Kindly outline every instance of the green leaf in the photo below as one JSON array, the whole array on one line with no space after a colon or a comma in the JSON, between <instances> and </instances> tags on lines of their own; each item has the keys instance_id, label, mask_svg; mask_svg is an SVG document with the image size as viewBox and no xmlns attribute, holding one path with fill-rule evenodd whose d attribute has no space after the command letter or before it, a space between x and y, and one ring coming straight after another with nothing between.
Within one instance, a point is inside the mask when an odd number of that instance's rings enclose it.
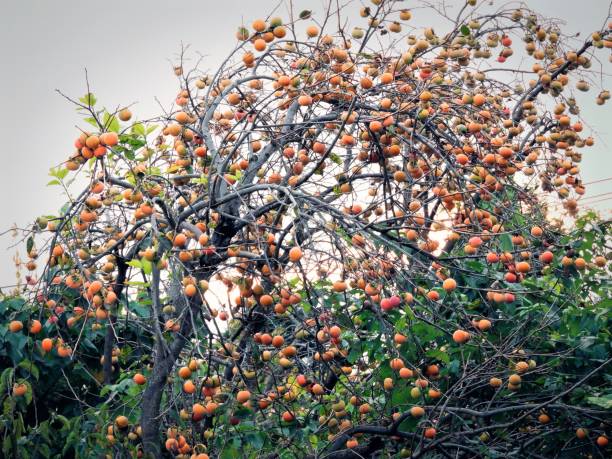
<instances>
[{"instance_id":1,"label":"green leaf","mask_svg":"<svg viewBox=\"0 0 612 459\"><path fill-rule=\"evenodd\" d=\"M142 264L141 260L135 259L128 261L127 264L127 265L138 269L142 269Z\"/></svg>"},{"instance_id":2,"label":"green leaf","mask_svg":"<svg viewBox=\"0 0 612 459\"><path fill-rule=\"evenodd\" d=\"M25 304L25 300L22 298L10 298L0 302L0 314L3 314L10 310L17 311L21 310ZM4 329L0 329L0 333L7 331L5 327Z\"/></svg>"},{"instance_id":3,"label":"green leaf","mask_svg":"<svg viewBox=\"0 0 612 459\"><path fill-rule=\"evenodd\" d=\"M601 407L608 410L612 409L612 394L609 394L602 397L587 397L587 401L591 404Z\"/></svg>"},{"instance_id":4,"label":"green leaf","mask_svg":"<svg viewBox=\"0 0 612 459\"><path fill-rule=\"evenodd\" d=\"M94 106L96 104L97 100L94 95L93 93L88 93L83 96L84 97L79 98L79 101L86 105L90 106Z\"/></svg>"},{"instance_id":5,"label":"green leaf","mask_svg":"<svg viewBox=\"0 0 612 459\"><path fill-rule=\"evenodd\" d=\"M263 432L259 432L255 433L250 433L245 435L245 439L246 439L249 446L256 450L258 450L262 448L265 442L265 436Z\"/></svg>"},{"instance_id":6,"label":"green leaf","mask_svg":"<svg viewBox=\"0 0 612 459\"><path fill-rule=\"evenodd\" d=\"M308 10L304 10L299 13L299 18L303 20L310 18L312 14L312 11Z\"/></svg>"},{"instance_id":7,"label":"green leaf","mask_svg":"<svg viewBox=\"0 0 612 459\"><path fill-rule=\"evenodd\" d=\"M61 429L60 427L60 432L68 432L70 429L70 424L69 419L62 415L57 414L53 419L59 421L62 425Z\"/></svg>"},{"instance_id":8,"label":"green leaf","mask_svg":"<svg viewBox=\"0 0 612 459\"><path fill-rule=\"evenodd\" d=\"M120 135L119 137L121 142L127 143L127 144L131 146L133 150L136 150L146 145L146 141L142 139L133 136L127 135Z\"/></svg>"},{"instance_id":9,"label":"green leaf","mask_svg":"<svg viewBox=\"0 0 612 459\"><path fill-rule=\"evenodd\" d=\"M73 446L73 445L77 443L79 439L79 432L75 431L71 431L66 440L65 446L64 447L61 454L65 455Z\"/></svg>"},{"instance_id":10,"label":"green leaf","mask_svg":"<svg viewBox=\"0 0 612 459\"><path fill-rule=\"evenodd\" d=\"M423 342L430 341L440 336L444 336L444 332L430 325L421 322L414 324L411 330L414 336L418 338Z\"/></svg>"},{"instance_id":11,"label":"green leaf","mask_svg":"<svg viewBox=\"0 0 612 459\"><path fill-rule=\"evenodd\" d=\"M29 236L27 240L26 247L27 253L30 253L32 250L34 246L34 240L32 236Z\"/></svg>"},{"instance_id":12,"label":"green leaf","mask_svg":"<svg viewBox=\"0 0 612 459\"><path fill-rule=\"evenodd\" d=\"M120 127L119 120L113 115L107 112L104 112L104 116L103 120L105 128L110 131L118 133L120 129Z\"/></svg>"},{"instance_id":13,"label":"green leaf","mask_svg":"<svg viewBox=\"0 0 612 459\"><path fill-rule=\"evenodd\" d=\"M458 360L454 360L448 365L447 369L450 375L451 374L455 375L459 374L459 370L461 365L461 362Z\"/></svg>"},{"instance_id":14,"label":"green leaf","mask_svg":"<svg viewBox=\"0 0 612 459\"><path fill-rule=\"evenodd\" d=\"M144 287L146 287L150 286L150 282L136 281L126 281L125 284L128 285Z\"/></svg>"},{"instance_id":15,"label":"green leaf","mask_svg":"<svg viewBox=\"0 0 612 459\"><path fill-rule=\"evenodd\" d=\"M147 307L144 303L138 302L130 302L129 304L129 308L131 312L142 318L149 318L151 315L151 308Z\"/></svg>"},{"instance_id":16,"label":"green leaf","mask_svg":"<svg viewBox=\"0 0 612 459\"><path fill-rule=\"evenodd\" d=\"M513 246L511 238L509 234L504 234L499 237L500 245L501 249L504 251L511 251L513 250Z\"/></svg>"},{"instance_id":17,"label":"green leaf","mask_svg":"<svg viewBox=\"0 0 612 459\"><path fill-rule=\"evenodd\" d=\"M449 363L450 361L448 354L440 350L436 349L431 349L426 352L427 356L438 360L444 363Z\"/></svg>"},{"instance_id":18,"label":"green leaf","mask_svg":"<svg viewBox=\"0 0 612 459\"><path fill-rule=\"evenodd\" d=\"M342 161L340 157L336 154L335 153L331 153L329 156L329 157L334 163L338 165L342 165Z\"/></svg>"},{"instance_id":19,"label":"green leaf","mask_svg":"<svg viewBox=\"0 0 612 459\"><path fill-rule=\"evenodd\" d=\"M394 407L405 405L410 401L410 390L403 385L398 385L393 391L391 398L391 401Z\"/></svg>"},{"instance_id":20,"label":"green leaf","mask_svg":"<svg viewBox=\"0 0 612 459\"><path fill-rule=\"evenodd\" d=\"M136 134L138 135L145 136L145 128L143 124L141 123L137 123L133 125L132 126L131 131Z\"/></svg>"},{"instance_id":21,"label":"green leaf","mask_svg":"<svg viewBox=\"0 0 612 459\"><path fill-rule=\"evenodd\" d=\"M34 363L28 360L22 360L18 365L19 367L24 369L30 373L37 380L38 380L40 375L39 370Z\"/></svg>"},{"instance_id":22,"label":"green leaf","mask_svg":"<svg viewBox=\"0 0 612 459\"><path fill-rule=\"evenodd\" d=\"M20 333L11 333L5 337L5 342L11 343L8 354L14 364L18 364L24 357L23 350L28 341L27 337Z\"/></svg>"},{"instance_id":23,"label":"green leaf","mask_svg":"<svg viewBox=\"0 0 612 459\"><path fill-rule=\"evenodd\" d=\"M148 260L143 258L142 260L141 258L141 263L143 272L148 275L152 273L153 266L152 262Z\"/></svg>"},{"instance_id":24,"label":"green leaf","mask_svg":"<svg viewBox=\"0 0 612 459\"><path fill-rule=\"evenodd\" d=\"M9 367L4 370L0 376L0 394L2 394L6 393L14 374L14 369Z\"/></svg>"},{"instance_id":25,"label":"green leaf","mask_svg":"<svg viewBox=\"0 0 612 459\"><path fill-rule=\"evenodd\" d=\"M102 388L99 395L103 396L110 392L112 394L119 394L126 393L130 387L133 383L132 379L126 378L116 384L112 385L108 385Z\"/></svg>"},{"instance_id":26,"label":"green leaf","mask_svg":"<svg viewBox=\"0 0 612 459\"><path fill-rule=\"evenodd\" d=\"M462 25L460 29L461 33L465 36L469 36L470 34L470 30L468 26L466 25Z\"/></svg>"},{"instance_id":27,"label":"green leaf","mask_svg":"<svg viewBox=\"0 0 612 459\"><path fill-rule=\"evenodd\" d=\"M49 175L56 178L61 181L63 179L67 176L70 171L67 169L55 168L51 168L49 172Z\"/></svg>"},{"instance_id":28,"label":"green leaf","mask_svg":"<svg viewBox=\"0 0 612 459\"><path fill-rule=\"evenodd\" d=\"M91 117L86 117L88 118L84 118L84 121L96 128L100 128L99 127L98 123L95 118Z\"/></svg>"},{"instance_id":29,"label":"green leaf","mask_svg":"<svg viewBox=\"0 0 612 459\"><path fill-rule=\"evenodd\" d=\"M51 442L49 431L49 421L45 421L39 424L39 431L42 437L49 443Z\"/></svg>"},{"instance_id":30,"label":"green leaf","mask_svg":"<svg viewBox=\"0 0 612 459\"><path fill-rule=\"evenodd\" d=\"M26 405L28 405L32 402L33 396L33 392L32 387L29 381L24 380L20 380L19 382L24 384L27 386L27 390L24 396Z\"/></svg>"},{"instance_id":31,"label":"green leaf","mask_svg":"<svg viewBox=\"0 0 612 459\"><path fill-rule=\"evenodd\" d=\"M362 349L358 347L353 347L349 353L347 357L348 362L352 364L356 362L363 354L363 349Z\"/></svg>"},{"instance_id":32,"label":"green leaf","mask_svg":"<svg viewBox=\"0 0 612 459\"><path fill-rule=\"evenodd\" d=\"M219 456L219 459L233 459L242 456L241 451L241 442L239 438L234 438L229 442L228 442L223 450Z\"/></svg>"},{"instance_id":33,"label":"green leaf","mask_svg":"<svg viewBox=\"0 0 612 459\"><path fill-rule=\"evenodd\" d=\"M43 457L47 459L51 457L51 451L48 445L43 443L41 445L40 443L36 445L36 448L35 453L41 453ZM50 442L50 439L46 441Z\"/></svg>"},{"instance_id":34,"label":"green leaf","mask_svg":"<svg viewBox=\"0 0 612 459\"><path fill-rule=\"evenodd\" d=\"M3 441L2 450L5 455L5 457L10 457L10 453L12 448L12 440L10 435L6 435Z\"/></svg>"}]
</instances>

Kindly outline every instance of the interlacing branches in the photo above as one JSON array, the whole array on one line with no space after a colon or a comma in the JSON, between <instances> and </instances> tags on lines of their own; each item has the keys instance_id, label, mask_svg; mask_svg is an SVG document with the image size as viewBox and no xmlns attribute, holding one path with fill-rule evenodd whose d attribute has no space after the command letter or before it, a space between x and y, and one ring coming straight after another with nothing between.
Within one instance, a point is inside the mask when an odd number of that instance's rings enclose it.
<instances>
[{"instance_id":1,"label":"interlacing branches","mask_svg":"<svg viewBox=\"0 0 612 459\"><path fill-rule=\"evenodd\" d=\"M129 109L110 112L98 109L92 93L76 102L96 130L80 133L74 154L54 173L60 185L71 170L88 177L87 187L55 217L38 219L28 239L29 267L33 272L40 253L44 268L23 292L30 299L23 310L45 322L41 350L93 370L101 365L105 415L95 421L106 437L86 444L116 456L235 457L603 457L610 417L600 404L585 401L609 395L609 338L606 331L607 222L597 225L592 216L579 221L590 236L582 241L550 221L543 198L554 194L573 217L584 189L579 167L583 149L595 141L584 133L572 87L588 89L594 52L612 47L608 25L581 42L565 35L560 25L521 6L431 4L447 28L416 26L421 9L408 10L402 1L377 0L359 10L360 23L349 27L341 15L352 6L330 1L324 13L290 11L288 23L274 16L237 29L238 44L211 76L184 68L184 52L174 70L180 84L175 111L145 122L135 122ZM603 89L596 99L603 104L610 95ZM579 319L591 307L593 317Z\"/></svg>"}]
</instances>

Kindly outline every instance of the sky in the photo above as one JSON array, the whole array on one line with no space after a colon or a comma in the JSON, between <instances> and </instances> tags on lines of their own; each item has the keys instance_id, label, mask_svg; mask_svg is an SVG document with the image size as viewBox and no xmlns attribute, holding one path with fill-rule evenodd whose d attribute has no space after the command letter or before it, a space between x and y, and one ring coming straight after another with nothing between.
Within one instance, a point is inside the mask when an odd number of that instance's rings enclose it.
<instances>
[{"instance_id":1,"label":"sky","mask_svg":"<svg viewBox=\"0 0 612 459\"><path fill-rule=\"evenodd\" d=\"M177 82L172 69L182 45L187 45L194 61L199 54L205 56L203 68L212 70L228 55L235 43L234 35L238 25L266 16L280 3L276 0L184 0L177 2L154 0L109 0L102 2L91 0L2 0L2 15L0 19L0 138L4 139L0 153L0 234L12 226L26 227L39 215L56 213L64 201L59 187L47 187L49 169L60 164L73 152L72 143L78 132L75 126L83 124L73 106L54 90L58 89L75 99L86 93L85 68L93 94L108 108L135 104L132 109L137 118L144 119L160 114L160 106L169 107L176 94ZM595 92L590 91L581 107L586 120L590 120L596 145L585 153L582 165L582 179L587 183L612 177L612 155L611 102L602 107L594 105ZM607 0L588 0L588 8L576 8L577 2L570 0L528 0L526 4L539 12L566 21L568 31L581 33L582 38L605 23L609 5ZM11 260L16 250L10 232L0 236L0 289L15 283L15 269ZM610 214L612 202L605 193L612 193L612 180L586 186L594 208ZM323 11L322 0L292 0L296 11L311 9L316 16ZM421 2L412 0L404 3L413 10L412 22L419 23ZM354 19L363 1L344 1ZM443 29L442 22L430 19L425 24ZM287 18L286 7L282 4L275 14ZM460 0L450 0L446 3L457 8L464 3ZM609 76L604 76L605 89L612 89ZM610 64L605 60L602 67L610 73ZM598 56L607 59L605 51ZM17 248L24 258L22 246Z\"/></svg>"}]
</instances>

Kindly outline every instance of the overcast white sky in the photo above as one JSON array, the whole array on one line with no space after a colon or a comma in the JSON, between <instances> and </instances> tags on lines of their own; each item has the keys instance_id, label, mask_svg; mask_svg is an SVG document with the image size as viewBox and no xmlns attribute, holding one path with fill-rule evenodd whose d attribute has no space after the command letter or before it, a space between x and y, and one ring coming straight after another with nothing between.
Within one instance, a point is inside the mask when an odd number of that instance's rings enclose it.
<instances>
[{"instance_id":1,"label":"overcast white sky","mask_svg":"<svg viewBox=\"0 0 612 459\"><path fill-rule=\"evenodd\" d=\"M0 137L3 142L0 152L0 232L14 224L25 226L38 215L56 213L64 201L58 187L47 187L49 168L60 164L71 152L77 124L83 125L73 106L54 92L57 87L70 96L80 97L85 93L84 67L88 70L92 90L103 104L110 108L135 102L134 112L143 119L160 113L155 97L168 107L176 93L176 81L171 69L182 43L207 56L205 67L214 68L233 47L236 26L265 16L278 4L278 0L185 0L172 2L156 0L2 0L2 15L0 19ZM584 181L588 182L612 176L612 158L609 149L612 144L611 103L601 108L590 102L582 105L582 110L595 132L597 146L585 154L582 168ZM527 0L527 4L541 13L566 20L568 31L581 32L584 37L604 23L608 10L608 0L591 0L580 2L569 0ZM7 235L0 237L0 287L14 283L14 267L11 261L16 249L7 249L13 240ZM433 25L443 31L442 22L420 22L419 0L405 1L406 7L414 9L413 24ZM308 8L321 14L323 1L319 0L293 0L296 10ZM588 186L587 197L612 191L612 180ZM362 1L351 1L349 7L354 18ZM611 209L612 199L593 205L599 209ZM464 0L449 0L448 5L462 6ZM287 17L285 7L281 6L276 15ZM588 97L592 101L596 95L591 92ZM603 59L607 59L605 53L598 53ZM607 76L607 89L612 89Z\"/></svg>"}]
</instances>

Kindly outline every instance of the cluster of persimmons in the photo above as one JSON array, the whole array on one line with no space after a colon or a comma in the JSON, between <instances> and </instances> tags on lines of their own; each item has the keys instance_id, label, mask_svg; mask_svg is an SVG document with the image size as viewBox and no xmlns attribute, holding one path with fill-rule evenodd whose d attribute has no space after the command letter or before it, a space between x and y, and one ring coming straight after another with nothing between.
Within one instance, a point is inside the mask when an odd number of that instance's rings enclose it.
<instances>
[{"instance_id":1,"label":"cluster of persimmons","mask_svg":"<svg viewBox=\"0 0 612 459\"><path fill-rule=\"evenodd\" d=\"M511 315L527 302L550 301L556 278L607 270L606 252L589 258L561 243L562 229L549 223L542 196L553 196L573 215L585 190L579 171L583 150L595 141L584 132L573 90L587 91L592 49L612 47L610 28L598 31L574 50L562 42L563 32L525 9L502 9L494 16L482 13L469 0L456 26L443 35L412 25L419 12L402 8L402 2L377 0L359 10L362 25L333 32L331 22L305 11L289 23L272 17L238 28L236 48L213 76L186 71L181 63L174 70L181 83L174 112L149 134L151 123L135 122L129 108L110 114L115 130L87 98L80 106L99 122L97 130L80 132L64 168L85 174L90 183L59 217L37 219L36 232L48 235L44 255L29 245L31 280L32 301L41 307L28 323L10 322L10 332L40 335L40 352L78 360L80 334L117 330L112 356L116 380L121 366L122 327L142 326L158 345L141 351L151 356L152 365L129 364L129 377L145 391L158 369L159 350L187 335L165 384L177 395L161 409L166 451L178 457L206 458L223 450L223 442L245 421L266 427L266 435L292 438L286 426L297 426L325 439L331 451L372 447L368 434L386 435L402 444L401 454L424 453L460 440L463 431L485 444L492 433L471 424L450 431L448 413L466 419L485 402L516 417L538 400L517 395L547 370L528 349L536 346ZM129 443L142 455L139 443L146 420L123 411L106 429L109 448ZM507 425L536 432L555 422L544 405L535 411L535 425ZM579 425L576 439L594 438L602 448L608 443L603 429L597 427L595 436ZM127 305L145 299L152 314L138 317ZM23 396L27 386L15 384L14 396ZM528 81L517 81L515 69L531 76ZM605 103L610 94L601 90L596 103ZM466 390L471 383L480 393Z\"/></svg>"}]
</instances>

